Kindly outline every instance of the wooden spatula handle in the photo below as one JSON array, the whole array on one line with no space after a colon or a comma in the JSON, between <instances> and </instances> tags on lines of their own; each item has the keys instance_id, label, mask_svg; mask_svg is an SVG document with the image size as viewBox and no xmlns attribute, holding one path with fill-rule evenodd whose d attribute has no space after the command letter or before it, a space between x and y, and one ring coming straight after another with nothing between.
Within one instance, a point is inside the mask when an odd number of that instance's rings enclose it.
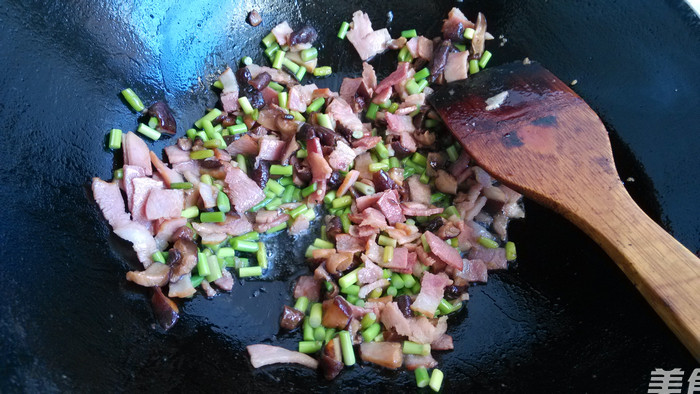
<instances>
[{"instance_id":1,"label":"wooden spatula handle","mask_svg":"<svg viewBox=\"0 0 700 394\"><path fill-rule=\"evenodd\" d=\"M621 186L612 188L606 195L591 196L585 201L584 195L577 205L563 208L569 211L567 215L596 241L617 264L672 330L690 351L696 359L700 361L700 259L671 236L643 212Z\"/></svg>"}]
</instances>

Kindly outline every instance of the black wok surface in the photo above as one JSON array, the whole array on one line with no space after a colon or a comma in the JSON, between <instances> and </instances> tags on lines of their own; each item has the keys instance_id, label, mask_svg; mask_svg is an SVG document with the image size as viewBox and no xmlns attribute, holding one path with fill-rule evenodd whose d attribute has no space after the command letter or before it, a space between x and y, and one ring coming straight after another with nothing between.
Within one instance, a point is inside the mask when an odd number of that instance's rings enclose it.
<instances>
[{"instance_id":1,"label":"black wok surface","mask_svg":"<svg viewBox=\"0 0 700 394\"><path fill-rule=\"evenodd\" d=\"M276 240L277 255L271 275L264 280L236 284L233 293L181 302L182 319L167 334L155 327L146 291L125 281L125 272L137 266L129 245L112 234L88 192L90 177L110 178L115 165L105 143L109 128L135 129L136 117L121 100L119 90L131 86L147 104L162 98L174 109L180 134L218 99L209 86L217 72L248 54L261 63L260 39L277 23L287 19L293 27L307 20L321 32L320 64L332 65L337 76L317 83L338 88L341 77L358 73L362 64L348 42L334 38L338 25L360 7L370 14L376 28L388 26L394 37L408 27L433 37L450 7L457 4L473 20L478 10L485 11L492 34L508 38L504 46L488 43L496 64L527 56L540 62L564 80L579 80L574 88L600 115L610 130L619 173L633 196L646 211L695 253L700 249L700 221L696 202L700 175L700 22L682 1L474 1L294 2L287 0L232 2L191 0L186 2L137 1L80 2L7 1L0 5L1 91L0 195L2 268L0 277L0 392L113 391L206 392L317 391L378 392L416 389L412 372L388 372L366 365L356 365L330 384L308 369L278 365L253 371L243 350L247 344L262 342L293 348L299 336L279 333L277 323L282 304L289 303L292 279L306 271L300 255L304 239L294 244L284 235ZM455 337L456 350L436 356L446 376L444 392L645 392L653 368L684 368L687 377L697 364L610 260L592 241L563 219L528 201L526 220L512 224L511 236L519 245L519 262L513 270L492 275L487 285L473 288L467 310L454 317L448 333ZM395 52L373 60L382 78L395 67ZM265 21L256 29L244 23L247 11L256 7ZM174 141L166 139L149 145L157 152Z\"/></svg>"}]
</instances>

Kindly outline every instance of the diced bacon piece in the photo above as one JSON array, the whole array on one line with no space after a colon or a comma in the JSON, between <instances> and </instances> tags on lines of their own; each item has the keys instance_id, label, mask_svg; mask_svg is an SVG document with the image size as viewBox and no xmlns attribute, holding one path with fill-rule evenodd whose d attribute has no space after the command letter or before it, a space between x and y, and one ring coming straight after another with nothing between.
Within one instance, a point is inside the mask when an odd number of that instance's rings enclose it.
<instances>
[{"instance_id":1,"label":"diced bacon piece","mask_svg":"<svg viewBox=\"0 0 700 394\"><path fill-rule=\"evenodd\" d=\"M93 178L92 183L92 187L93 195L100 209L110 225L114 229L128 225L131 221L129 214L125 212L125 204L119 188L116 183L109 183L97 178Z\"/></svg>"},{"instance_id":2,"label":"diced bacon piece","mask_svg":"<svg viewBox=\"0 0 700 394\"><path fill-rule=\"evenodd\" d=\"M290 159L293 155L295 153L299 150L300 146L297 141L294 137L289 140L280 160L281 164L285 165L289 164L290 160Z\"/></svg>"},{"instance_id":3,"label":"diced bacon piece","mask_svg":"<svg viewBox=\"0 0 700 394\"><path fill-rule=\"evenodd\" d=\"M386 117L388 128L391 132L399 134L403 132L408 132L410 133L416 131L411 117L407 115L397 115L387 112Z\"/></svg>"},{"instance_id":4,"label":"diced bacon piece","mask_svg":"<svg viewBox=\"0 0 700 394\"><path fill-rule=\"evenodd\" d=\"M366 152L365 153L358 155L355 160L354 169L359 171L359 175L360 179L367 179L372 180L372 174L369 170L369 166L372 162L370 153Z\"/></svg>"},{"instance_id":5,"label":"diced bacon piece","mask_svg":"<svg viewBox=\"0 0 700 394\"><path fill-rule=\"evenodd\" d=\"M447 328L447 317L443 317L439 318L437 324L433 325L425 316L406 318L400 311L396 302L391 302L386 304L381 313L380 321L389 329L393 328L399 335L408 336L411 341L424 344L430 344L444 334Z\"/></svg>"},{"instance_id":6,"label":"diced bacon piece","mask_svg":"<svg viewBox=\"0 0 700 394\"><path fill-rule=\"evenodd\" d=\"M368 262L383 263L383 258L384 248L376 243L373 236L372 236L367 239L364 256L370 261Z\"/></svg>"},{"instance_id":7,"label":"diced bacon piece","mask_svg":"<svg viewBox=\"0 0 700 394\"><path fill-rule=\"evenodd\" d=\"M492 186L493 180L491 176L484 170L480 167L476 166L472 167L472 168L474 172L475 178L484 188Z\"/></svg>"},{"instance_id":8,"label":"diced bacon piece","mask_svg":"<svg viewBox=\"0 0 700 394\"><path fill-rule=\"evenodd\" d=\"M187 224L187 218L177 217L179 218L169 219L164 221L157 227L155 239L157 246L160 251L165 250L173 235L176 231Z\"/></svg>"},{"instance_id":9,"label":"diced bacon piece","mask_svg":"<svg viewBox=\"0 0 700 394\"><path fill-rule=\"evenodd\" d=\"M365 284L372 283L382 278L383 273L382 269L371 261L364 260L364 267L360 269L357 273L358 281L361 284Z\"/></svg>"},{"instance_id":10,"label":"diced bacon piece","mask_svg":"<svg viewBox=\"0 0 700 394\"><path fill-rule=\"evenodd\" d=\"M505 248L486 248L476 244L469 252L469 260L482 260L486 265L489 270L503 269L507 269L508 264L506 259Z\"/></svg>"},{"instance_id":11,"label":"diced bacon piece","mask_svg":"<svg viewBox=\"0 0 700 394\"><path fill-rule=\"evenodd\" d=\"M163 189L163 182L147 177L141 177L139 178L135 178L131 181L134 187L134 192L132 196L132 200L130 202L130 211L132 215L132 219L136 221L147 221L144 208L150 192L155 189Z\"/></svg>"},{"instance_id":12,"label":"diced bacon piece","mask_svg":"<svg viewBox=\"0 0 700 394\"><path fill-rule=\"evenodd\" d=\"M293 221L289 229L289 233L292 235L297 235L305 231L309 228L310 224L309 220L306 216L302 215L298 215Z\"/></svg>"},{"instance_id":13,"label":"diced bacon piece","mask_svg":"<svg viewBox=\"0 0 700 394\"><path fill-rule=\"evenodd\" d=\"M451 335L446 334L442 334L441 336L431 343L431 350L453 350L454 348L453 339Z\"/></svg>"},{"instance_id":14,"label":"diced bacon piece","mask_svg":"<svg viewBox=\"0 0 700 394\"><path fill-rule=\"evenodd\" d=\"M234 284L234 281L232 276L230 272L226 269L222 270L222 276L214 281L213 283L220 289L224 291L231 291Z\"/></svg>"},{"instance_id":15,"label":"diced bacon piece","mask_svg":"<svg viewBox=\"0 0 700 394\"><path fill-rule=\"evenodd\" d=\"M444 22L441 30L445 39L449 39L457 41L461 41L464 39L463 35L466 28L474 28L475 24L467 19L460 9L453 7L449 13L447 18Z\"/></svg>"},{"instance_id":16,"label":"diced bacon piece","mask_svg":"<svg viewBox=\"0 0 700 394\"><path fill-rule=\"evenodd\" d=\"M186 298L190 297L196 293L196 289L192 286L191 279L191 275L192 274L188 273L180 277L180 279L175 282L170 282L168 293L168 297L172 298L175 297L182 298Z\"/></svg>"},{"instance_id":17,"label":"diced bacon piece","mask_svg":"<svg viewBox=\"0 0 700 394\"><path fill-rule=\"evenodd\" d=\"M222 242L226 237L227 235L236 236L249 232L253 230L253 226L244 215L241 216L233 214L227 214L224 223L199 223L193 222L192 225L195 230L202 238L202 242L208 244L214 244Z\"/></svg>"},{"instance_id":18,"label":"diced bacon piece","mask_svg":"<svg viewBox=\"0 0 700 394\"><path fill-rule=\"evenodd\" d=\"M409 40L408 40L405 46L408 48L409 52L413 58L418 58L419 56L418 43L418 37L413 37Z\"/></svg>"},{"instance_id":19,"label":"diced bacon piece","mask_svg":"<svg viewBox=\"0 0 700 394\"><path fill-rule=\"evenodd\" d=\"M400 335L408 336L411 332L412 321L405 317L400 311L396 302L389 302L384 306L380 319L381 323L388 329L394 329Z\"/></svg>"},{"instance_id":20,"label":"diced bacon piece","mask_svg":"<svg viewBox=\"0 0 700 394\"><path fill-rule=\"evenodd\" d=\"M260 344L246 346L250 357L251 363L255 369L267 365L281 363L296 363L316 370L318 366L318 361L310 356L299 352L289 350L275 346Z\"/></svg>"},{"instance_id":21,"label":"diced bacon piece","mask_svg":"<svg viewBox=\"0 0 700 394\"><path fill-rule=\"evenodd\" d=\"M475 202L473 207L466 211L462 216L465 221L472 221L479 213L486 204L488 199L484 196L480 196Z\"/></svg>"},{"instance_id":22,"label":"diced bacon piece","mask_svg":"<svg viewBox=\"0 0 700 394\"><path fill-rule=\"evenodd\" d=\"M364 81L368 89L374 90L377 85L377 79L375 71L372 65L366 62L363 62L362 80Z\"/></svg>"},{"instance_id":23,"label":"diced bacon piece","mask_svg":"<svg viewBox=\"0 0 700 394\"><path fill-rule=\"evenodd\" d=\"M382 29L375 31L372 28L371 22L368 15L361 11L356 11L353 15L352 27L347 33L347 38L354 46L362 60L367 60L380 53L384 52L388 47L391 37L387 29Z\"/></svg>"},{"instance_id":24,"label":"diced bacon piece","mask_svg":"<svg viewBox=\"0 0 700 394\"><path fill-rule=\"evenodd\" d=\"M344 78L341 85L339 93L339 97L343 99L347 103L351 103L354 101L355 95L363 81L363 78Z\"/></svg>"},{"instance_id":25,"label":"diced bacon piece","mask_svg":"<svg viewBox=\"0 0 700 394\"><path fill-rule=\"evenodd\" d=\"M275 211L270 211L260 210L256 215L256 224L253 226L255 231L262 233L279 225L286 222L290 217L288 214Z\"/></svg>"},{"instance_id":26,"label":"diced bacon piece","mask_svg":"<svg viewBox=\"0 0 700 394\"><path fill-rule=\"evenodd\" d=\"M358 296L363 299L367 297L372 291L378 288L384 288L389 286L390 282L386 279L380 279L372 283L361 286Z\"/></svg>"},{"instance_id":27,"label":"diced bacon piece","mask_svg":"<svg viewBox=\"0 0 700 394\"><path fill-rule=\"evenodd\" d=\"M237 95L239 90L237 81L234 72L229 66L225 71L220 74L219 79L223 86L222 91L224 93L236 92Z\"/></svg>"},{"instance_id":28,"label":"diced bacon piece","mask_svg":"<svg viewBox=\"0 0 700 394\"><path fill-rule=\"evenodd\" d=\"M306 111L308 105L311 103L314 91L318 89L317 84L308 84L303 86L301 85L296 85L292 87L289 91L288 100L288 108L295 111L302 112L302 113Z\"/></svg>"},{"instance_id":29,"label":"diced bacon piece","mask_svg":"<svg viewBox=\"0 0 700 394\"><path fill-rule=\"evenodd\" d=\"M424 59L428 61L432 60L433 55L434 45L433 41L423 36L418 36L410 39L406 44L406 46L411 54L412 58L420 58Z\"/></svg>"},{"instance_id":30,"label":"diced bacon piece","mask_svg":"<svg viewBox=\"0 0 700 394\"><path fill-rule=\"evenodd\" d=\"M431 197L431 193L430 186L421 182L420 181L420 177L417 175L413 175L407 179L407 183L408 189L410 196L410 201L426 205L430 204Z\"/></svg>"},{"instance_id":31,"label":"diced bacon piece","mask_svg":"<svg viewBox=\"0 0 700 394\"><path fill-rule=\"evenodd\" d=\"M314 90L312 94L312 101L320 97L326 99L336 98L339 97L338 93L337 93L333 91L328 88L319 88L315 90Z\"/></svg>"},{"instance_id":32,"label":"diced bacon piece","mask_svg":"<svg viewBox=\"0 0 700 394\"><path fill-rule=\"evenodd\" d=\"M363 239L352 236L348 234L338 234L336 237L336 249L340 252L352 252L352 253L364 251L365 249L365 242Z\"/></svg>"},{"instance_id":33,"label":"diced bacon piece","mask_svg":"<svg viewBox=\"0 0 700 394\"><path fill-rule=\"evenodd\" d=\"M205 208L213 208L217 205L216 201L218 193L218 189L210 185L203 182L200 182L197 187L198 188L198 192L201 198Z\"/></svg>"},{"instance_id":34,"label":"diced bacon piece","mask_svg":"<svg viewBox=\"0 0 700 394\"><path fill-rule=\"evenodd\" d=\"M409 106L405 106L403 102L399 107L400 108L396 110L394 114L398 116L406 116L418 109L415 105Z\"/></svg>"},{"instance_id":35,"label":"diced bacon piece","mask_svg":"<svg viewBox=\"0 0 700 394\"><path fill-rule=\"evenodd\" d=\"M364 211L364 210L373 205L379 200L379 198L383 196L383 193L377 193L375 194L366 196L362 196L356 199L356 205L358 212Z\"/></svg>"},{"instance_id":36,"label":"diced bacon piece","mask_svg":"<svg viewBox=\"0 0 700 394\"><path fill-rule=\"evenodd\" d=\"M239 110L239 105L238 101L239 95L239 91L238 84L233 71L229 67L219 76L219 81L224 85L220 96L220 100L224 111L230 113Z\"/></svg>"},{"instance_id":37,"label":"diced bacon piece","mask_svg":"<svg viewBox=\"0 0 700 394\"><path fill-rule=\"evenodd\" d=\"M220 98L221 104L222 102L222 107L224 111L229 113L237 111L239 107L238 96L238 91L235 92L221 93Z\"/></svg>"},{"instance_id":38,"label":"diced bacon piece","mask_svg":"<svg viewBox=\"0 0 700 394\"><path fill-rule=\"evenodd\" d=\"M432 253L425 252L424 248L419 246L420 247L415 248L415 251L417 255L418 260L424 265L429 266L429 267L435 265L439 260L439 258Z\"/></svg>"},{"instance_id":39,"label":"diced bacon piece","mask_svg":"<svg viewBox=\"0 0 700 394\"><path fill-rule=\"evenodd\" d=\"M153 189L149 194L145 206L145 216L148 220L167 219L180 217L183 208L184 196L182 190L177 190L167 189L163 190L159 189Z\"/></svg>"},{"instance_id":40,"label":"diced bacon piece","mask_svg":"<svg viewBox=\"0 0 700 394\"><path fill-rule=\"evenodd\" d=\"M216 289L213 288L209 282L205 279L201 282L201 287L204 291L207 298L211 298L215 297L218 293Z\"/></svg>"},{"instance_id":41,"label":"diced bacon piece","mask_svg":"<svg viewBox=\"0 0 700 394\"><path fill-rule=\"evenodd\" d=\"M405 221L401 206L399 203L400 199L396 190L393 189L385 191L376 203L379 208L386 218L389 224L392 225L396 224L396 223Z\"/></svg>"},{"instance_id":42,"label":"diced bacon piece","mask_svg":"<svg viewBox=\"0 0 700 394\"><path fill-rule=\"evenodd\" d=\"M436 360L430 354L425 356L410 354L404 355L404 365L407 369L412 371L420 367L425 367L423 368L430 369L435 368L438 364Z\"/></svg>"},{"instance_id":43,"label":"diced bacon piece","mask_svg":"<svg viewBox=\"0 0 700 394\"><path fill-rule=\"evenodd\" d=\"M453 52L448 54L447 61L444 71L444 77L446 82L451 82L468 78L468 61L469 53L467 50L462 52Z\"/></svg>"},{"instance_id":44,"label":"diced bacon piece","mask_svg":"<svg viewBox=\"0 0 700 394\"><path fill-rule=\"evenodd\" d=\"M362 122L354 112L351 106L346 101L341 98L336 98L326 107L326 113L331 115L336 122L345 128L350 131L363 131L364 129Z\"/></svg>"},{"instance_id":45,"label":"diced bacon piece","mask_svg":"<svg viewBox=\"0 0 700 394\"><path fill-rule=\"evenodd\" d=\"M286 145L285 142L271 136L265 136L259 139L259 144L260 148L258 153L257 160L280 161L281 158L285 150Z\"/></svg>"},{"instance_id":46,"label":"diced bacon piece","mask_svg":"<svg viewBox=\"0 0 700 394\"><path fill-rule=\"evenodd\" d=\"M247 66L251 74L252 78L254 78L262 72L266 72L270 75L272 80L276 82L287 86L291 86L297 84L297 82L295 78L287 73L286 72L269 67L256 65L257 64L252 64Z\"/></svg>"},{"instance_id":47,"label":"diced bacon piece","mask_svg":"<svg viewBox=\"0 0 700 394\"><path fill-rule=\"evenodd\" d=\"M391 96L393 92L393 90L391 87L387 87L382 90L379 90L375 91L374 96L373 94L372 102L379 105L385 103Z\"/></svg>"},{"instance_id":48,"label":"diced bacon piece","mask_svg":"<svg viewBox=\"0 0 700 394\"><path fill-rule=\"evenodd\" d=\"M189 161L173 165L173 170L178 173L184 176L187 173L195 174L199 174L200 166L197 160L189 160ZM199 183L197 182L191 182L194 184ZM196 180L198 181L198 176Z\"/></svg>"},{"instance_id":49,"label":"diced bacon piece","mask_svg":"<svg viewBox=\"0 0 700 394\"><path fill-rule=\"evenodd\" d=\"M207 234L201 233L203 234L200 234L201 239L201 243L205 245L217 245L225 241L227 237L225 233L213 233ZM198 226L194 226L195 230Z\"/></svg>"},{"instance_id":50,"label":"diced bacon piece","mask_svg":"<svg viewBox=\"0 0 700 394\"><path fill-rule=\"evenodd\" d=\"M248 128L252 128L250 135L256 140L268 134L268 130L276 130L278 127L278 122L279 116L285 114L277 107L271 106L273 107L266 107L259 111L258 119L255 121L250 120L252 121ZM256 122L264 127L253 127L254 122Z\"/></svg>"},{"instance_id":51,"label":"diced bacon piece","mask_svg":"<svg viewBox=\"0 0 700 394\"><path fill-rule=\"evenodd\" d=\"M261 92L263 97L263 99L267 105L279 105L278 92L273 89L269 87L265 87Z\"/></svg>"},{"instance_id":52,"label":"diced bacon piece","mask_svg":"<svg viewBox=\"0 0 700 394\"><path fill-rule=\"evenodd\" d=\"M391 369L398 369L403 363L403 354L401 344L397 342L363 342L360 346L360 355L363 361L369 362Z\"/></svg>"},{"instance_id":53,"label":"diced bacon piece","mask_svg":"<svg viewBox=\"0 0 700 394\"><path fill-rule=\"evenodd\" d=\"M123 165L123 175L122 179L120 183L120 187L125 191L127 198L127 202L130 202L132 200L133 192L133 184L132 179L139 177L145 177L145 170L141 167L130 165Z\"/></svg>"},{"instance_id":54,"label":"diced bacon piece","mask_svg":"<svg viewBox=\"0 0 700 394\"><path fill-rule=\"evenodd\" d=\"M396 85L400 85L404 83L407 79L409 74L410 64L409 62L399 62L397 69L379 83L376 88L375 92L380 92L385 89Z\"/></svg>"},{"instance_id":55,"label":"diced bacon piece","mask_svg":"<svg viewBox=\"0 0 700 394\"><path fill-rule=\"evenodd\" d=\"M502 208L502 212L507 218L516 219L521 219L525 217L525 213L519 203L522 197L522 195L503 185L499 186L499 188L505 194L506 198L506 202Z\"/></svg>"},{"instance_id":56,"label":"diced bacon piece","mask_svg":"<svg viewBox=\"0 0 700 394\"><path fill-rule=\"evenodd\" d=\"M409 95L405 98L404 102L400 104L399 108L402 108L410 106L414 106L417 108L419 108L424 105L425 101L426 95L423 91L422 93L412 94L414 95Z\"/></svg>"},{"instance_id":57,"label":"diced bacon piece","mask_svg":"<svg viewBox=\"0 0 700 394\"><path fill-rule=\"evenodd\" d=\"M402 132L398 134L399 136L399 140L400 144L404 149L405 151L410 152L415 152L417 149L416 141L410 133L406 132Z\"/></svg>"},{"instance_id":58,"label":"diced bacon piece","mask_svg":"<svg viewBox=\"0 0 700 394\"><path fill-rule=\"evenodd\" d=\"M355 170L350 170L346 175L343 181L339 187L335 196L339 197L343 196L354 184L360 175L359 171Z\"/></svg>"},{"instance_id":59,"label":"diced bacon piece","mask_svg":"<svg viewBox=\"0 0 700 394\"><path fill-rule=\"evenodd\" d=\"M463 267L463 263L459 252L445 242L430 231L426 231L424 235L432 253L442 260L443 262L461 271Z\"/></svg>"},{"instance_id":60,"label":"diced bacon piece","mask_svg":"<svg viewBox=\"0 0 700 394\"><path fill-rule=\"evenodd\" d=\"M286 21L285 21L275 26L272 30L272 32L278 44L281 46L287 45L290 33L293 33L293 30Z\"/></svg>"},{"instance_id":61,"label":"diced bacon piece","mask_svg":"<svg viewBox=\"0 0 700 394\"><path fill-rule=\"evenodd\" d=\"M379 229L373 226L358 226L352 225L349 232L353 236L363 238L371 237L379 233L380 231Z\"/></svg>"},{"instance_id":62,"label":"diced bacon piece","mask_svg":"<svg viewBox=\"0 0 700 394\"><path fill-rule=\"evenodd\" d=\"M465 224L465 222L460 219L457 223L460 233L457 238L460 251L466 251L471 248L472 244L471 240L473 239L473 229Z\"/></svg>"},{"instance_id":63,"label":"diced bacon piece","mask_svg":"<svg viewBox=\"0 0 700 394\"><path fill-rule=\"evenodd\" d=\"M260 202L265 198L265 194L252 179L251 179L239 168L231 166L227 166L225 180L226 186L224 190L228 196L236 211L242 213L247 211Z\"/></svg>"},{"instance_id":64,"label":"diced bacon piece","mask_svg":"<svg viewBox=\"0 0 700 394\"><path fill-rule=\"evenodd\" d=\"M420 267L420 264L417 264L417 256L416 252L410 251L409 250L407 261L408 260L407 268L414 269L417 267Z\"/></svg>"},{"instance_id":65,"label":"diced bacon piece","mask_svg":"<svg viewBox=\"0 0 700 394\"><path fill-rule=\"evenodd\" d=\"M439 318L436 324L434 324L424 316L418 318L414 318L415 322L412 328L412 331L409 336L409 340L419 343L426 344L430 344L442 336L447 331L447 316L443 316Z\"/></svg>"},{"instance_id":66,"label":"diced bacon piece","mask_svg":"<svg viewBox=\"0 0 700 394\"><path fill-rule=\"evenodd\" d=\"M229 153L224 150L215 147L214 152L214 157L219 160L222 161L226 162L230 162L232 159Z\"/></svg>"},{"instance_id":67,"label":"diced bacon piece","mask_svg":"<svg viewBox=\"0 0 700 394\"><path fill-rule=\"evenodd\" d=\"M151 162L156 169L158 175L160 175L164 182L167 187L172 183L178 182L182 182L184 180L180 174L168 167L159 159L153 151L149 152Z\"/></svg>"},{"instance_id":68,"label":"diced bacon piece","mask_svg":"<svg viewBox=\"0 0 700 394\"><path fill-rule=\"evenodd\" d=\"M318 302L320 298L321 285L321 281L316 279L312 276L300 276L297 281L294 290L294 298L297 299L303 296L308 298L312 302Z\"/></svg>"},{"instance_id":69,"label":"diced bacon piece","mask_svg":"<svg viewBox=\"0 0 700 394\"><path fill-rule=\"evenodd\" d=\"M121 238L131 242L134 249L140 262L147 268L152 264L152 254L158 251L155 240L148 229L142 224L133 221L114 229L114 233Z\"/></svg>"},{"instance_id":70,"label":"diced bacon piece","mask_svg":"<svg viewBox=\"0 0 700 394\"><path fill-rule=\"evenodd\" d=\"M380 142L381 142L382 138L378 136L368 136L362 138L358 140L353 141L352 146L353 144L353 149L356 154L361 154L373 148Z\"/></svg>"},{"instance_id":71,"label":"diced bacon piece","mask_svg":"<svg viewBox=\"0 0 700 394\"><path fill-rule=\"evenodd\" d=\"M170 164L175 164L185 162L191 160L190 157L189 152L181 149L176 145L169 145L164 150Z\"/></svg>"},{"instance_id":72,"label":"diced bacon piece","mask_svg":"<svg viewBox=\"0 0 700 394\"><path fill-rule=\"evenodd\" d=\"M122 146L124 162L125 165L132 165L140 167L144 169L146 175L150 176L152 172L151 162L148 147L144 141L137 135L130 131L123 135L123 141Z\"/></svg>"},{"instance_id":73,"label":"diced bacon piece","mask_svg":"<svg viewBox=\"0 0 700 394\"><path fill-rule=\"evenodd\" d=\"M488 278L487 267L485 263L481 260L477 259L463 259L463 264L464 266L462 270L456 272L456 276L460 277L468 282L479 282L486 283Z\"/></svg>"},{"instance_id":74,"label":"diced bacon piece","mask_svg":"<svg viewBox=\"0 0 700 394\"><path fill-rule=\"evenodd\" d=\"M253 139L249 134L245 134L233 142L232 142L226 147L226 151L231 155L234 156L238 154L242 154L248 156L253 156L258 154L259 149L257 141Z\"/></svg>"},{"instance_id":75,"label":"diced bacon piece","mask_svg":"<svg viewBox=\"0 0 700 394\"><path fill-rule=\"evenodd\" d=\"M404 215L409 216L429 216L442 213L444 209L439 207L429 207L419 203L413 202L405 202L401 204Z\"/></svg>"},{"instance_id":76,"label":"diced bacon piece","mask_svg":"<svg viewBox=\"0 0 700 394\"><path fill-rule=\"evenodd\" d=\"M467 193L458 193L454 200L454 204L460 213L460 217L464 218L468 212L470 212L474 206L478 198L483 187L479 184L475 184L470 187Z\"/></svg>"},{"instance_id":77,"label":"diced bacon piece","mask_svg":"<svg viewBox=\"0 0 700 394\"><path fill-rule=\"evenodd\" d=\"M384 267L400 273L408 273L412 272L412 266L409 266L408 261L408 249L404 247L398 247L394 249L393 257L389 263L384 265Z\"/></svg>"},{"instance_id":78,"label":"diced bacon piece","mask_svg":"<svg viewBox=\"0 0 700 394\"><path fill-rule=\"evenodd\" d=\"M307 148L308 156L306 160L309 165L310 165L312 174L312 181L318 184L317 192L312 193L309 197L309 201L317 203L320 203L325 195L326 189L326 182L332 174L332 169L324 157L319 138L316 137L307 141Z\"/></svg>"},{"instance_id":79,"label":"diced bacon piece","mask_svg":"<svg viewBox=\"0 0 700 394\"><path fill-rule=\"evenodd\" d=\"M431 40L423 36L418 36L418 53L419 57L424 59L428 61L432 61L434 50L434 42Z\"/></svg>"},{"instance_id":80,"label":"diced bacon piece","mask_svg":"<svg viewBox=\"0 0 700 394\"><path fill-rule=\"evenodd\" d=\"M369 207L364 210L359 214L350 215L350 219L361 226L371 226L379 228L380 230L384 230L387 226L385 216L379 210Z\"/></svg>"},{"instance_id":81,"label":"diced bacon piece","mask_svg":"<svg viewBox=\"0 0 700 394\"><path fill-rule=\"evenodd\" d=\"M444 295L444 288L447 286L452 284L452 280L449 279L446 274L442 273L435 275L427 271L423 275L421 281L421 289L418 295L410 307L414 311L419 312L428 317L432 318L440 303Z\"/></svg>"},{"instance_id":82,"label":"diced bacon piece","mask_svg":"<svg viewBox=\"0 0 700 394\"><path fill-rule=\"evenodd\" d=\"M349 166L354 160L356 156L355 152L347 144L342 141L338 141L336 147L330 155L329 154L328 162L331 168L342 171L347 171Z\"/></svg>"},{"instance_id":83,"label":"diced bacon piece","mask_svg":"<svg viewBox=\"0 0 700 394\"><path fill-rule=\"evenodd\" d=\"M414 241L419 238L421 234L416 226L411 225L407 225L403 223L397 223L395 228L389 227L385 230L390 237L396 240L399 245L403 245Z\"/></svg>"},{"instance_id":84,"label":"diced bacon piece","mask_svg":"<svg viewBox=\"0 0 700 394\"><path fill-rule=\"evenodd\" d=\"M163 264L151 264L148 268L143 271L129 271L126 275L126 279L139 285L146 287L163 286L167 284L169 280L170 266Z\"/></svg>"}]
</instances>

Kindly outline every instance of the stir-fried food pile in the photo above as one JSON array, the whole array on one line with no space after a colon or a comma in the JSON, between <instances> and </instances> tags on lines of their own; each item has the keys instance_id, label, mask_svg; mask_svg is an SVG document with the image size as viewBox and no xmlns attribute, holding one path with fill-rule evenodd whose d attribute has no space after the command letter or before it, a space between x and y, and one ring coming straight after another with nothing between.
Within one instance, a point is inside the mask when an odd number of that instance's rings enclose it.
<instances>
[{"instance_id":1,"label":"stir-fried food pile","mask_svg":"<svg viewBox=\"0 0 700 394\"><path fill-rule=\"evenodd\" d=\"M173 145L165 148L166 163L135 133L110 132L110 148L122 150L124 164L111 182L93 178L93 195L115 234L131 243L144 270L127 272L127 280L153 289L152 303L158 323L167 330L178 320L179 312L173 298L190 298L199 291L210 297L233 288L236 278L262 277L270 267L264 235L287 230L292 236L307 231L313 221L321 221L320 234L305 251L311 274L299 277L294 288L294 303L281 310L281 329L298 331L301 339L295 351L268 345L252 345L247 348L254 368L275 363L296 363L320 370L330 380L360 359L386 368L415 370L417 384L439 390L443 377L432 352L453 349L452 337L446 333L449 316L462 310L470 283L487 281L488 270L506 269L515 258L515 245L507 240L507 221L524 217L519 194L494 180L472 161L451 136L425 99L437 85L466 78L485 67L492 55L483 49L488 38L485 17L479 13L474 24L454 7L443 24L441 37L427 38L410 29L394 40L386 29L374 30L367 14L355 11L351 23L343 22L337 37L348 39L364 62L388 50L398 51L398 67L381 80L367 61L357 78L345 78L338 92L303 81L313 73L320 85L332 68L318 65L317 31L309 25L292 28L286 21L276 26L262 41L272 67L256 65L246 56L237 70L225 69L214 86L220 90L220 107L211 109ZM126 88L123 98L144 116L136 131L151 139L176 132L175 120L165 102L157 102L146 109L134 92Z\"/></svg>"}]
</instances>

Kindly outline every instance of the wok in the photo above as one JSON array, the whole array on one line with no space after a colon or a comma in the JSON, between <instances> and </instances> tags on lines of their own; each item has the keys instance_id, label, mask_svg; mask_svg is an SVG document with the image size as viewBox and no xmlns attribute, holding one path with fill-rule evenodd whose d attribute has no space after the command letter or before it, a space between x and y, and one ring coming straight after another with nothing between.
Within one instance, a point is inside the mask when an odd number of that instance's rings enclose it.
<instances>
[{"instance_id":1,"label":"wok","mask_svg":"<svg viewBox=\"0 0 700 394\"><path fill-rule=\"evenodd\" d=\"M276 241L275 268L266 280L238 282L232 292L209 300L201 296L181 303L182 319L167 333L155 327L146 291L125 281L124 272L137 266L129 244L112 235L87 189L92 175L110 179L115 165L105 143L109 128L133 129L137 118L121 100L119 90L131 86L146 103L165 98L176 114L180 134L218 99L209 86L218 72L246 54L263 63L259 40L277 23L287 19L293 27L308 21L321 32L320 64L333 66L335 76L318 83L338 88L341 78L361 71L361 62L348 42L334 38L338 25L361 7L378 27L388 26L393 36L411 27L428 36L436 35L449 8L456 4L472 19L479 10L487 15L490 33L508 38L502 48L497 41L489 43L494 65L526 56L539 61L564 80L579 80L574 88L599 114L609 128L618 170L630 193L646 211L692 251L700 250L700 223L695 197L700 188L700 110L700 20L683 1L476 1L294 2L277 0L236 2L170 1L96 2L6 1L0 8L1 85L0 116L4 129L0 153L1 246L3 266L0 276L0 392L104 391L358 391L415 390L413 373L387 371L365 365L354 366L330 383L308 369L282 365L253 370L244 351L246 345L261 342L293 347L298 335L280 333L277 325L282 304L289 303L293 278L305 272L300 245L283 236ZM455 350L436 356L446 376L444 391L497 392L644 392L653 368L683 368L687 376L698 365L601 249L561 217L526 200L527 219L512 224L511 237L519 244L519 261L515 269L491 275L488 285L471 288L468 309L454 317L448 333L455 337ZM373 60L382 78L395 67L395 53ZM262 14L264 25L254 28L244 23L247 12L255 7ZM157 152L173 141L163 139L150 145Z\"/></svg>"}]
</instances>

